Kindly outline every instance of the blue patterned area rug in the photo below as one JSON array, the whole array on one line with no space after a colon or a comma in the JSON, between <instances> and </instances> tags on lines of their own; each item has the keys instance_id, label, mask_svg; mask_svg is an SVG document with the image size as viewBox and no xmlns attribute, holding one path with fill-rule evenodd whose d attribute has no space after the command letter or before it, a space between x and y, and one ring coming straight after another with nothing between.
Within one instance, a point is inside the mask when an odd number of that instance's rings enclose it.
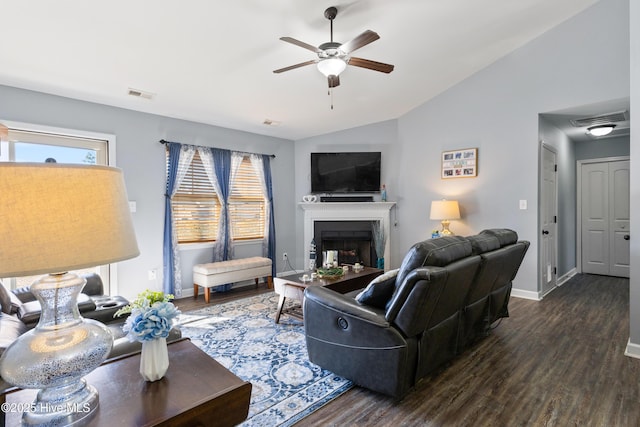
<instances>
[{"instance_id":1,"label":"blue patterned area rug","mask_svg":"<svg viewBox=\"0 0 640 427\"><path fill-rule=\"evenodd\" d=\"M285 315L281 317L279 325L274 321L278 298L275 293L271 292L252 297L184 313L180 317L179 322L183 335L190 338L193 343L239 377L252 383L252 392L248 418L241 426L289 426L300 420L352 387L351 382L311 363L308 359L302 322Z\"/></svg>"}]
</instances>

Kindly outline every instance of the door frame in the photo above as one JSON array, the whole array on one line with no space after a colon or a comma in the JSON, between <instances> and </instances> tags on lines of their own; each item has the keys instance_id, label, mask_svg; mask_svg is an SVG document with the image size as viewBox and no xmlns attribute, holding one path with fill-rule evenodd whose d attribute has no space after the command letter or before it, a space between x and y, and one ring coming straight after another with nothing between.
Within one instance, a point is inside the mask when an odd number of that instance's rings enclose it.
<instances>
[{"instance_id":1,"label":"door frame","mask_svg":"<svg viewBox=\"0 0 640 427\"><path fill-rule=\"evenodd\" d=\"M544 292L544 278L542 273L542 266L544 259L544 250L542 242L542 220L544 213L544 198L542 193L544 184L544 150L546 149L555 154L557 166L558 151L554 146L541 140L539 146L538 191L538 200L539 198L537 217L537 236L538 248L537 277L538 275L537 286L538 298L541 299L552 291L557 287L557 274L554 272L555 282L553 287ZM553 254L553 263L555 268L557 268L558 260L558 222L555 222L555 228ZM555 215L558 216L558 174L556 170L555 189Z\"/></svg>"},{"instance_id":2,"label":"door frame","mask_svg":"<svg viewBox=\"0 0 640 427\"><path fill-rule=\"evenodd\" d=\"M582 178L581 167L586 164L601 163L607 163L621 161L630 161L630 156L616 156L610 157L579 160L576 163L576 198L576 270L578 273L582 273L582 199L581 195L582 191Z\"/></svg>"}]
</instances>

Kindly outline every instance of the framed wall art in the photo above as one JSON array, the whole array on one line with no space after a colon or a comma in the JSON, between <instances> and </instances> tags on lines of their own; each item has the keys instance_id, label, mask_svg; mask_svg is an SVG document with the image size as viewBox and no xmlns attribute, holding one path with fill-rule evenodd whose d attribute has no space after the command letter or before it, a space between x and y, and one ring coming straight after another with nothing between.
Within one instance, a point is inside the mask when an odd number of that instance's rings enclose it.
<instances>
[{"instance_id":1,"label":"framed wall art","mask_svg":"<svg viewBox=\"0 0 640 427\"><path fill-rule=\"evenodd\" d=\"M472 178L477 176L478 158L478 148L467 148L464 149L442 152L441 165L442 163L441 174L441 179L462 178Z\"/></svg>"}]
</instances>

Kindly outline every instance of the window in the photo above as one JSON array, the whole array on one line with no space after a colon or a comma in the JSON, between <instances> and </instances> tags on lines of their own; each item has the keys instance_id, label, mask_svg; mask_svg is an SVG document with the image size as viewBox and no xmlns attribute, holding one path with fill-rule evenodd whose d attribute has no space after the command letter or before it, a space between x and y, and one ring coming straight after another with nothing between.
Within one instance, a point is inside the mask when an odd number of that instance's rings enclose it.
<instances>
[{"instance_id":1,"label":"window","mask_svg":"<svg viewBox=\"0 0 640 427\"><path fill-rule=\"evenodd\" d=\"M171 202L174 226L179 243L212 242L216 240L221 208L217 195L208 177L198 151L196 152L185 176Z\"/></svg>"},{"instance_id":2,"label":"window","mask_svg":"<svg viewBox=\"0 0 640 427\"><path fill-rule=\"evenodd\" d=\"M231 218L232 234L234 240L260 239L264 238L265 223L265 198L260 180L248 156L245 156L241 163L233 184L229 202L229 214Z\"/></svg>"},{"instance_id":3,"label":"window","mask_svg":"<svg viewBox=\"0 0 640 427\"><path fill-rule=\"evenodd\" d=\"M220 202L213 186L210 182L198 152L195 152L189 169L171 202L174 226L179 243L202 243L213 242L217 239L221 207ZM231 189L229 204L229 216L234 241L264 238L265 218L265 200L259 178L252 165L249 156L245 156L240 165Z\"/></svg>"},{"instance_id":4,"label":"window","mask_svg":"<svg viewBox=\"0 0 640 427\"><path fill-rule=\"evenodd\" d=\"M35 125L17 124L6 124L9 129L7 141L0 142L0 161L19 162L47 162L93 164L105 165L109 164L109 153L113 151L114 144L108 145L114 140L106 135L100 135L61 129L47 128ZM109 282L110 276L109 265L75 271L79 275L97 272L101 277L105 286L105 293L109 294L110 286ZM29 285L43 275L31 276L2 279L3 283L12 289ZM78 135L72 134L86 134L86 136Z\"/></svg>"}]
</instances>

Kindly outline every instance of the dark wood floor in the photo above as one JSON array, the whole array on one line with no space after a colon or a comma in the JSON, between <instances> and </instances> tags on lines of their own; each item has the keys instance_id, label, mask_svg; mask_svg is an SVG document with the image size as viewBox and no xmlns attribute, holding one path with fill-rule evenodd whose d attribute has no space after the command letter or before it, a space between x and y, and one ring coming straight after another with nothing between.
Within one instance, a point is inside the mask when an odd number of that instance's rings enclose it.
<instances>
[{"instance_id":1,"label":"dark wood floor","mask_svg":"<svg viewBox=\"0 0 640 427\"><path fill-rule=\"evenodd\" d=\"M629 335L629 280L590 275L578 275L539 302L512 298L510 305L511 317L504 320L489 336L461 355L449 365L420 382L415 389L400 402L376 393L356 387L296 424L302 426L517 426L640 426L640 360L623 356ZM266 290L259 287L218 298L228 300ZM199 305L202 296L197 300L178 300L178 306L185 311Z\"/></svg>"}]
</instances>

